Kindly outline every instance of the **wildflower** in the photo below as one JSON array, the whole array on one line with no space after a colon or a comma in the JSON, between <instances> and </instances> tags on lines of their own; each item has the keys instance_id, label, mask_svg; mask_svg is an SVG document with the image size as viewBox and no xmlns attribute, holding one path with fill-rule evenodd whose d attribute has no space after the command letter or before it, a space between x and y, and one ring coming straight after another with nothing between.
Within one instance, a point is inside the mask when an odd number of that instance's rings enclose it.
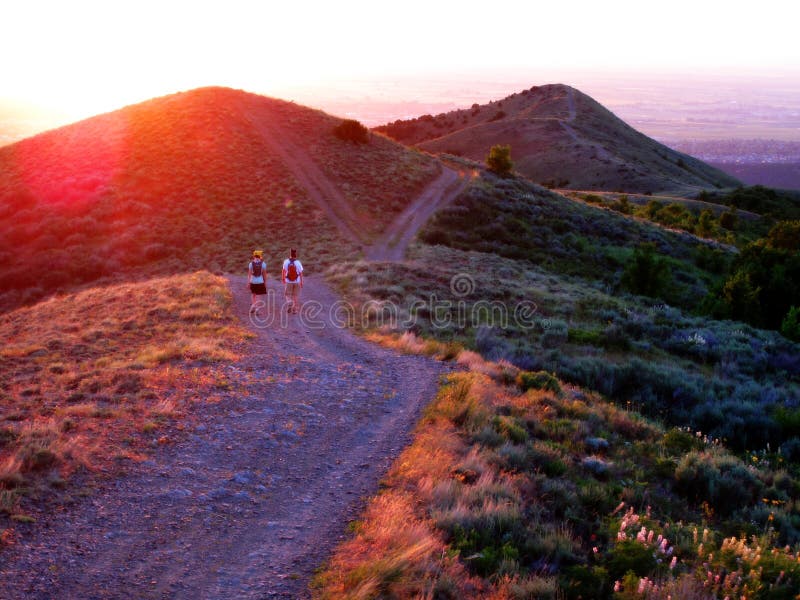
<instances>
[{"instance_id":1,"label":"wildflower","mask_svg":"<svg viewBox=\"0 0 800 600\"><path fill-rule=\"evenodd\" d=\"M640 579L638 589L638 593L641 594L645 591L647 583L647 578L643 577L644 578Z\"/></svg>"},{"instance_id":2,"label":"wildflower","mask_svg":"<svg viewBox=\"0 0 800 600\"><path fill-rule=\"evenodd\" d=\"M677 557L675 556L674 555L669 565L669 569L672 570L674 569L677 563Z\"/></svg>"}]
</instances>

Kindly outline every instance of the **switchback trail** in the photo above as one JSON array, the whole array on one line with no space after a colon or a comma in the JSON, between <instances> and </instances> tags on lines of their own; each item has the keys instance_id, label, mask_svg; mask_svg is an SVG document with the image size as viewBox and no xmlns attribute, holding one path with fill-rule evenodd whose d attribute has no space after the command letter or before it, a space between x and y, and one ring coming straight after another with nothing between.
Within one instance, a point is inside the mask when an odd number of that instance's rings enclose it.
<instances>
[{"instance_id":1,"label":"switchback trail","mask_svg":"<svg viewBox=\"0 0 800 600\"><path fill-rule=\"evenodd\" d=\"M408 246L414 237L436 211L451 202L462 190L466 184L464 179L451 169L444 167L442 174L425 188L419 196L391 223L387 229L375 243L365 250L365 259L377 261L402 261Z\"/></svg>"},{"instance_id":2,"label":"switchback trail","mask_svg":"<svg viewBox=\"0 0 800 600\"><path fill-rule=\"evenodd\" d=\"M356 214L342 193L301 146L292 133L275 122L251 118L250 122L262 138L279 157L311 198L336 225L345 237L364 246L367 241ZM408 245L416 234L436 210L454 199L463 188L463 182L459 182L459 175L453 170L443 166L441 175L425 187L420 193L390 225L380 238L365 250L365 257L370 260L393 261L402 260Z\"/></svg>"},{"instance_id":3,"label":"switchback trail","mask_svg":"<svg viewBox=\"0 0 800 600\"><path fill-rule=\"evenodd\" d=\"M364 497L376 492L379 479L406 443L423 405L434 397L444 366L424 357L400 355L371 344L334 325L329 313L337 298L325 285L309 276L304 291L304 319L283 313L280 300L268 311L275 322L253 329L257 336L240 362L218 367L233 384L231 390L219 403L205 405L192 430L183 440L159 449L152 458L69 509L39 523L34 533L0 556L0 597L7 600L52 598L89 600L103 598L204 599L306 598L310 576L344 535L346 524L362 510ZM236 313L247 322L250 298L244 277L229 276ZM269 282L273 300L282 298L276 283Z\"/></svg>"},{"instance_id":4,"label":"switchback trail","mask_svg":"<svg viewBox=\"0 0 800 600\"><path fill-rule=\"evenodd\" d=\"M336 225L345 238L363 243L365 241L358 228L358 220L348 202L341 193L297 142L291 133L276 123L260 119L251 118L250 122L262 138L279 157L295 178L317 204Z\"/></svg>"}]
</instances>

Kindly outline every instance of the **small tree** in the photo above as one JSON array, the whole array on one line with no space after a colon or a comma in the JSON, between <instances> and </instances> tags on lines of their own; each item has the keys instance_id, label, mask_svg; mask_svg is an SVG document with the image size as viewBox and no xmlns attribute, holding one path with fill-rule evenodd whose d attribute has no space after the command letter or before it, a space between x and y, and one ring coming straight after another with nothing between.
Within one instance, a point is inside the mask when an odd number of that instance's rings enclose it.
<instances>
[{"instance_id":1,"label":"small tree","mask_svg":"<svg viewBox=\"0 0 800 600\"><path fill-rule=\"evenodd\" d=\"M513 163L510 157L511 145L494 145L491 148L486 160L488 169L499 176L506 176L510 174L513 168Z\"/></svg>"},{"instance_id":2,"label":"small tree","mask_svg":"<svg viewBox=\"0 0 800 600\"><path fill-rule=\"evenodd\" d=\"M622 283L627 289L636 294L657 297L666 289L669 283L669 273L666 261L656 256L656 249L654 243L645 243L635 249L631 260L624 270Z\"/></svg>"},{"instance_id":3,"label":"small tree","mask_svg":"<svg viewBox=\"0 0 800 600\"><path fill-rule=\"evenodd\" d=\"M710 209L705 209L700 213L695 233L702 237L711 237L715 232L715 223L713 214Z\"/></svg>"},{"instance_id":4,"label":"small tree","mask_svg":"<svg viewBox=\"0 0 800 600\"><path fill-rule=\"evenodd\" d=\"M721 227L727 230L732 231L737 227L738 223L738 217L735 207L731 207L729 210L721 214L719 218L719 222Z\"/></svg>"},{"instance_id":5,"label":"small tree","mask_svg":"<svg viewBox=\"0 0 800 600\"><path fill-rule=\"evenodd\" d=\"M786 337L796 342L800 342L800 307L792 306L783 320L781 327L781 333Z\"/></svg>"},{"instance_id":6,"label":"small tree","mask_svg":"<svg viewBox=\"0 0 800 600\"><path fill-rule=\"evenodd\" d=\"M340 139L347 141L351 141L355 143L367 143L369 140L369 132L367 128L357 120L350 119L346 119L336 126L333 131L334 135Z\"/></svg>"}]
</instances>

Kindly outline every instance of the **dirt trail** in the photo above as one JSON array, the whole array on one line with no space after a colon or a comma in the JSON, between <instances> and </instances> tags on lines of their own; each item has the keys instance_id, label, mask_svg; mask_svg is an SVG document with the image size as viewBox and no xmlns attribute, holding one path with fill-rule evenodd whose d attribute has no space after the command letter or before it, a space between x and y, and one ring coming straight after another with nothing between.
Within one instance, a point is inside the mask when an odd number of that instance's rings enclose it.
<instances>
[{"instance_id":1,"label":"dirt trail","mask_svg":"<svg viewBox=\"0 0 800 600\"><path fill-rule=\"evenodd\" d=\"M562 127L572 139L575 142L580 145L587 145L594 149L597 155L600 160L614 160L611 154L602 146L596 143L588 141L579 134L571 125L576 119L577 113L574 96L574 90L568 87L567 94L568 119L559 121Z\"/></svg>"},{"instance_id":2,"label":"dirt trail","mask_svg":"<svg viewBox=\"0 0 800 600\"><path fill-rule=\"evenodd\" d=\"M366 241L357 226L358 220L350 205L338 189L299 145L293 134L276 123L258 119L250 118L251 123L256 131L260 133L262 138L281 159L292 174L318 205L335 224L346 238L362 242Z\"/></svg>"},{"instance_id":3,"label":"dirt trail","mask_svg":"<svg viewBox=\"0 0 800 600\"><path fill-rule=\"evenodd\" d=\"M257 336L248 355L236 364L220 367L230 380L246 385L247 395L231 392L219 403L208 406L187 439L161 449L127 476L118 479L69 510L38 525L34 534L3 554L0 569L0 597L5 599L184 598L304 598L311 575L344 534L346 523L362 509L364 495L375 493L379 479L405 444L422 406L434 396L443 366L423 357L399 355L368 343L333 325L328 311L337 298L320 282L309 276L304 290L305 310L323 309L312 321L284 314L279 300L271 310L275 323L256 330ZM246 321L250 296L243 277L229 277L237 314ZM273 281L268 288L280 298L280 291Z\"/></svg>"},{"instance_id":4,"label":"dirt trail","mask_svg":"<svg viewBox=\"0 0 800 600\"><path fill-rule=\"evenodd\" d=\"M367 240L350 205L333 182L323 173L311 157L301 147L291 132L276 123L251 118L250 122L274 152L279 156L295 178L306 190L310 196L335 224L346 238L365 244ZM427 186L420 194L389 226L379 239L365 250L366 259L384 261L398 261L403 259L405 251L413 238L436 210L454 199L463 188L459 183L459 174L444 166L442 174Z\"/></svg>"},{"instance_id":5,"label":"dirt trail","mask_svg":"<svg viewBox=\"0 0 800 600\"><path fill-rule=\"evenodd\" d=\"M435 211L452 201L463 189L466 184L466 180L460 177L458 173L444 166L442 174L424 189L420 196L405 209L390 225L378 241L365 250L365 256L368 260L383 261L399 261L403 260L406 249L414 237L425 224Z\"/></svg>"}]
</instances>

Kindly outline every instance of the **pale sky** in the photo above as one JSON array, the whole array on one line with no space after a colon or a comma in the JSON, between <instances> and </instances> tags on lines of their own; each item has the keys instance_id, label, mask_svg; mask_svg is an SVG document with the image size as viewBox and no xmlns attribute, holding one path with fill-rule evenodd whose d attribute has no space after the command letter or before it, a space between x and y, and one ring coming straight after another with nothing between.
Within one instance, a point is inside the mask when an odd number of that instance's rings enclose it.
<instances>
[{"instance_id":1,"label":"pale sky","mask_svg":"<svg viewBox=\"0 0 800 600\"><path fill-rule=\"evenodd\" d=\"M645 0L453 1L421 0L261 1L229 0L219 2L152 0L0 0L0 100L31 102L81 118L167 93L209 85L224 85L275 96L299 86L334 90L337 80L356 77L390 80L394 77L433 76L440 73L524 69L535 71L580 69L616 72L704 71L800 72L800 46L797 42L800 2L773 0L755 2L687 0L655 2Z\"/></svg>"}]
</instances>

